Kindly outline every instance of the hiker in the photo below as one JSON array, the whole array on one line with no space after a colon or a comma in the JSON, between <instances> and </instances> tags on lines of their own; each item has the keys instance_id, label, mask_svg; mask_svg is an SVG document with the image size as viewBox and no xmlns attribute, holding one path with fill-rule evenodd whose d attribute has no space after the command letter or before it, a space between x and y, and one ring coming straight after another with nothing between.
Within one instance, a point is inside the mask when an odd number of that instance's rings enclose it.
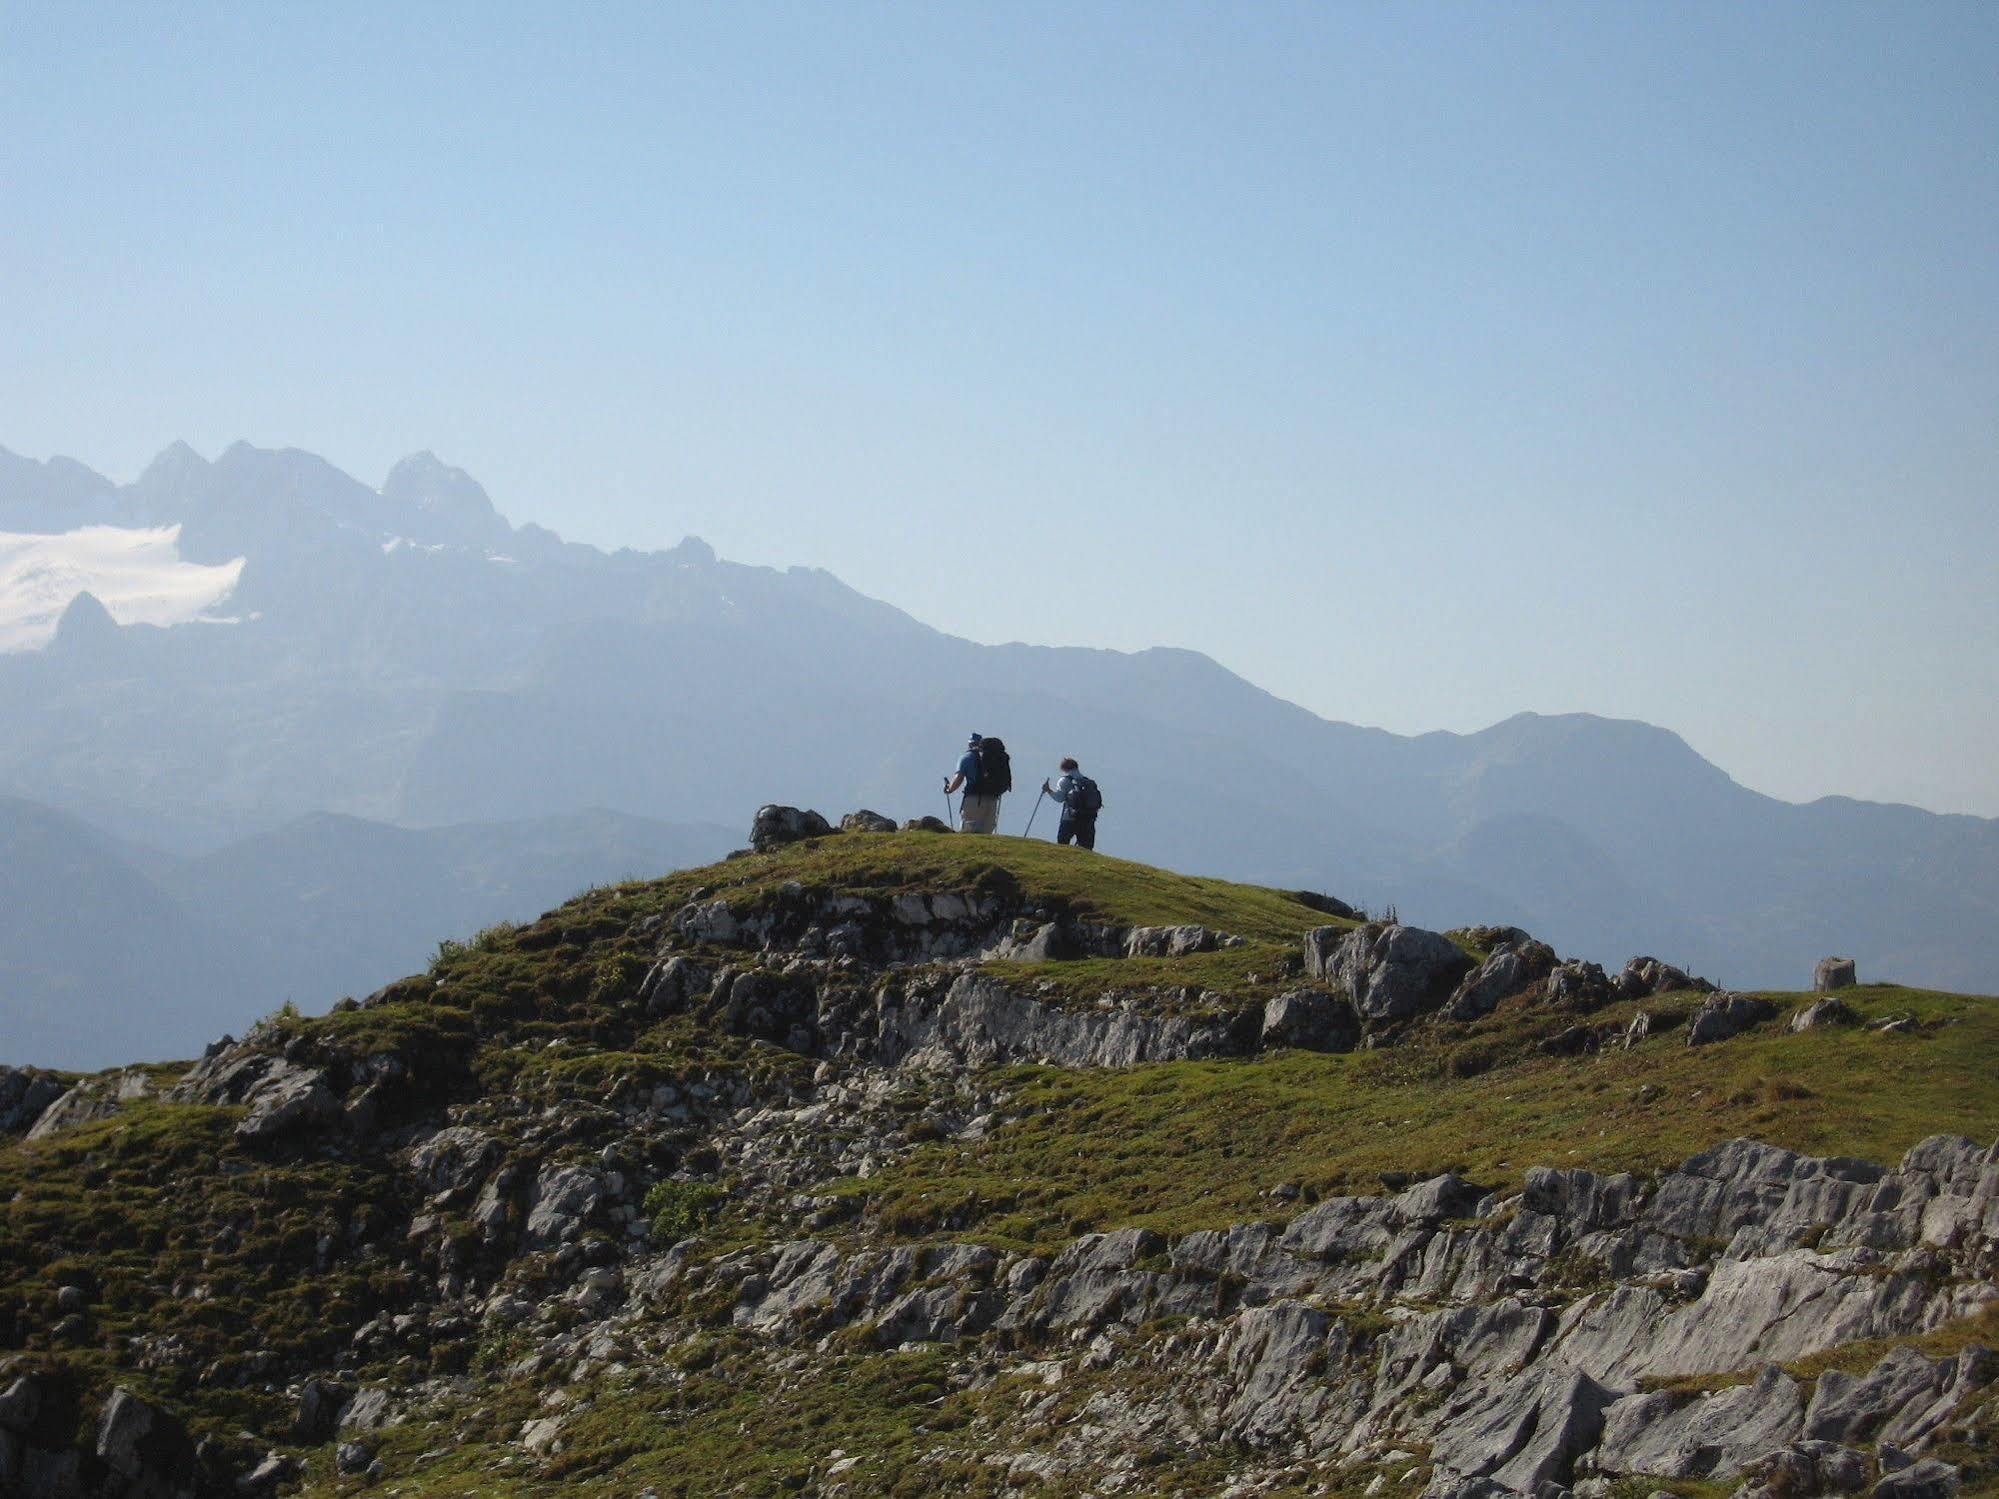
<instances>
[{"instance_id":1,"label":"hiker","mask_svg":"<svg viewBox=\"0 0 1999 1499\"><path fill-rule=\"evenodd\" d=\"M997 830L1001 797L1012 789L1010 760L1002 740L973 733L955 774L944 781L946 795L963 790L960 812L961 832L994 834Z\"/></svg>"},{"instance_id":2,"label":"hiker","mask_svg":"<svg viewBox=\"0 0 1999 1499\"><path fill-rule=\"evenodd\" d=\"M1057 844L1068 845L1072 840L1082 849L1093 850L1095 845L1097 816L1103 804L1101 794L1094 780L1080 772L1077 759L1066 757L1060 761L1061 779L1052 787L1044 780L1042 790L1062 807L1057 833Z\"/></svg>"}]
</instances>

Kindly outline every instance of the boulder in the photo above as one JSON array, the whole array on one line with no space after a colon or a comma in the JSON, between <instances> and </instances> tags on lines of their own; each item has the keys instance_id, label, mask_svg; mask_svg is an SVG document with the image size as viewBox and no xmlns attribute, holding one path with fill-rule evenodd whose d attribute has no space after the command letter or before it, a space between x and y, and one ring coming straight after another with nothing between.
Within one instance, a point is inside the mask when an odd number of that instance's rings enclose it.
<instances>
[{"instance_id":1,"label":"boulder","mask_svg":"<svg viewBox=\"0 0 1999 1499\"><path fill-rule=\"evenodd\" d=\"M325 1126L342 1116L342 1101L322 1070L302 1067L280 1058L248 1096L249 1111L233 1130L237 1139L251 1143L267 1141L303 1128Z\"/></svg>"},{"instance_id":2,"label":"boulder","mask_svg":"<svg viewBox=\"0 0 1999 1499\"><path fill-rule=\"evenodd\" d=\"M896 831L897 825L893 820L871 810L863 809L842 816L840 830L851 832L888 833Z\"/></svg>"},{"instance_id":3,"label":"boulder","mask_svg":"<svg viewBox=\"0 0 1999 1499\"><path fill-rule=\"evenodd\" d=\"M1857 982L1856 961L1850 957L1826 957L1819 960L1815 966L1813 977L1813 990L1820 993L1829 993L1839 989L1854 986Z\"/></svg>"},{"instance_id":4,"label":"boulder","mask_svg":"<svg viewBox=\"0 0 1999 1499\"><path fill-rule=\"evenodd\" d=\"M411 1148L406 1159L409 1170L426 1192L433 1195L463 1193L479 1185L504 1152L497 1139L471 1126L457 1125L437 1130Z\"/></svg>"},{"instance_id":5,"label":"boulder","mask_svg":"<svg viewBox=\"0 0 1999 1499\"><path fill-rule=\"evenodd\" d=\"M363 1387L342 1407L337 1420L337 1429L341 1431L365 1431L374 1430L390 1423L391 1403L387 1389L379 1386Z\"/></svg>"},{"instance_id":6,"label":"boulder","mask_svg":"<svg viewBox=\"0 0 1999 1499\"><path fill-rule=\"evenodd\" d=\"M576 1238L605 1196L605 1181L595 1170L577 1165L553 1165L544 1167L535 1184L526 1227L527 1243L534 1248L551 1248Z\"/></svg>"},{"instance_id":7,"label":"boulder","mask_svg":"<svg viewBox=\"0 0 1999 1499\"><path fill-rule=\"evenodd\" d=\"M127 1388L119 1386L104 1404L96 1427L95 1450L98 1460L123 1481L120 1492L134 1499L179 1499L194 1495L199 1471L194 1446L184 1426L167 1412L140 1399Z\"/></svg>"},{"instance_id":8,"label":"boulder","mask_svg":"<svg viewBox=\"0 0 1999 1499\"><path fill-rule=\"evenodd\" d=\"M1545 1055L1558 1056L1575 1056L1596 1051L1604 1044L1605 1034L1596 1027L1574 1023L1555 1035L1544 1038L1536 1044L1536 1050ZM1609 1035L1617 1037L1628 1033L1612 1027Z\"/></svg>"},{"instance_id":9,"label":"boulder","mask_svg":"<svg viewBox=\"0 0 1999 1499\"><path fill-rule=\"evenodd\" d=\"M948 823L932 815L925 816L905 821L901 826L901 831L906 832L916 831L946 833L952 831Z\"/></svg>"},{"instance_id":10,"label":"boulder","mask_svg":"<svg viewBox=\"0 0 1999 1499\"><path fill-rule=\"evenodd\" d=\"M1023 962L1061 961L1077 959L1085 955L1081 944L1067 927L1057 922L1048 922L1039 926L1025 939L1003 945L997 952L1000 956Z\"/></svg>"},{"instance_id":11,"label":"boulder","mask_svg":"<svg viewBox=\"0 0 1999 1499\"><path fill-rule=\"evenodd\" d=\"M0 1429L25 1434L33 1432L41 1418L45 1402L44 1377L31 1373L22 1373L13 1378L0 1392Z\"/></svg>"},{"instance_id":12,"label":"boulder","mask_svg":"<svg viewBox=\"0 0 1999 1499\"><path fill-rule=\"evenodd\" d=\"M320 1377L307 1379L301 1390L291 1430L292 1439L303 1445L318 1445L332 1438L338 1427L341 1413L355 1394L353 1389Z\"/></svg>"},{"instance_id":13,"label":"boulder","mask_svg":"<svg viewBox=\"0 0 1999 1499\"><path fill-rule=\"evenodd\" d=\"M1265 1005L1261 1026L1261 1041L1264 1048L1287 1047L1318 1051L1351 1051L1360 1034L1360 1023L1352 1002L1344 996L1323 991L1297 990L1277 996Z\"/></svg>"},{"instance_id":14,"label":"boulder","mask_svg":"<svg viewBox=\"0 0 1999 1499\"><path fill-rule=\"evenodd\" d=\"M1473 1020L1491 1012L1501 1001L1525 989L1533 981L1527 965L1518 952L1508 948L1495 952L1460 982L1449 1000L1446 1011L1450 1018L1463 1021Z\"/></svg>"},{"instance_id":15,"label":"boulder","mask_svg":"<svg viewBox=\"0 0 1999 1499\"><path fill-rule=\"evenodd\" d=\"M116 1114L126 1102L150 1096L153 1090L151 1080L145 1073L136 1069L129 1069L118 1073L86 1079L57 1097L35 1120L25 1136L29 1140L41 1140L63 1131Z\"/></svg>"},{"instance_id":16,"label":"boulder","mask_svg":"<svg viewBox=\"0 0 1999 1499\"><path fill-rule=\"evenodd\" d=\"M1399 1020L1440 1006L1463 975L1475 965L1455 944L1439 933L1395 923L1369 924L1358 928L1319 927L1304 935L1306 968L1312 976L1328 980L1351 997L1363 1018L1378 1021Z\"/></svg>"},{"instance_id":17,"label":"boulder","mask_svg":"<svg viewBox=\"0 0 1999 1499\"><path fill-rule=\"evenodd\" d=\"M1705 1000L1694 1014L1688 1028L1688 1046L1698 1046L1726 1040L1775 1016L1777 1008L1768 1001L1756 997L1719 991Z\"/></svg>"},{"instance_id":18,"label":"boulder","mask_svg":"<svg viewBox=\"0 0 1999 1499\"><path fill-rule=\"evenodd\" d=\"M716 976L713 968L684 955L674 955L655 965L641 982L639 995L651 1014L677 1013L696 997L709 994L715 988Z\"/></svg>"},{"instance_id":19,"label":"boulder","mask_svg":"<svg viewBox=\"0 0 1999 1499\"><path fill-rule=\"evenodd\" d=\"M1871 1468L1864 1454L1850 1447L1808 1439L1786 1445L1743 1466L1744 1485L1736 1491L1735 1499L1799 1499L1804 1496L1851 1493L1866 1485Z\"/></svg>"},{"instance_id":20,"label":"boulder","mask_svg":"<svg viewBox=\"0 0 1999 1499\"><path fill-rule=\"evenodd\" d=\"M1872 1489L1872 1499L1951 1499L1959 1490L1961 1479L1959 1469L1942 1461L1932 1459L1922 1461L1883 1477Z\"/></svg>"},{"instance_id":21,"label":"boulder","mask_svg":"<svg viewBox=\"0 0 1999 1499\"><path fill-rule=\"evenodd\" d=\"M1689 989L1711 991L1714 986L1704 979L1692 977L1684 970L1650 956L1639 956L1629 960L1612 985L1619 997L1630 999L1643 998L1666 992Z\"/></svg>"},{"instance_id":22,"label":"boulder","mask_svg":"<svg viewBox=\"0 0 1999 1499\"><path fill-rule=\"evenodd\" d=\"M1240 945L1242 939L1199 925L1178 925L1174 926L1140 926L1131 928L1125 935L1123 950L1126 957L1177 957L1213 951L1219 948Z\"/></svg>"},{"instance_id":23,"label":"boulder","mask_svg":"<svg viewBox=\"0 0 1999 1499\"><path fill-rule=\"evenodd\" d=\"M833 831L825 818L817 812L767 803L756 811L750 835L750 845L755 852L764 853L789 844L824 836Z\"/></svg>"},{"instance_id":24,"label":"boulder","mask_svg":"<svg viewBox=\"0 0 1999 1499\"><path fill-rule=\"evenodd\" d=\"M723 944L733 944L743 940L742 924L726 901L714 900L705 903L695 902L681 908L672 919L674 929L690 941Z\"/></svg>"},{"instance_id":25,"label":"boulder","mask_svg":"<svg viewBox=\"0 0 1999 1499\"><path fill-rule=\"evenodd\" d=\"M1609 1002L1613 994L1612 986L1600 965L1582 960L1569 960L1554 967L1549 975L1545 995L1547 1003L1579 1011L1588 1011Z\"/></svg>"},{"instance_id":26,"label":"boulder","mask_svg":"<svg viewBox=\"0 0 1999 1499\"><path fill-rule=\"evenodd\" d=\"M67 1091L57 1075L35 1068L22 1068L0 1065L0 1135L23 1133Z\"/></svg>"},{"instance_id":27,"label":"boulder","mask_svg":"<svg viewBox=\"0 0 1999 1499\"><path fill-rule=\"evenodd\" d=\"M1789 1023L1789 1030L1796 1032L1827 1026L1857 1024L1860 1019L1859 1013L1839 998L1827 997L1802 1008L1793 1014Z\"/></svg>"},{"instance_id":28,"label":"boulder","mask_svg":"<svg viewBox=\"0 0 1999 1499\"><path fill-rule=\"evenodd\" d=\"M1358 909L1339 899L1319 892L1306 890L1296 890L1288 892L1293 900L1317 912L1344 920L1358 920L1363 915Z\"/></svg>"}]
</instances>

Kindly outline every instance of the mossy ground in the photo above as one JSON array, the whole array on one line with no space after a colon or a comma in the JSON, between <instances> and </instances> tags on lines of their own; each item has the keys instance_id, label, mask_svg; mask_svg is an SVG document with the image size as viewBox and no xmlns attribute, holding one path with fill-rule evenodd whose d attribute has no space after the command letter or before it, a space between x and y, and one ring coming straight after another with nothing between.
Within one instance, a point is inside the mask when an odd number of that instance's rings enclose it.
<instances>
[{"instance_id":1,"label":"mossy ground","mask_svg":"<svg viewBox=\"0 0 1999 1499\"><path fill-rule=\"evenodd\" d=\"M322 1267L317 1262L320 1241L392 1208L397 1187L379 1167L324 1158L277 1163L240 1152L230 1133L241 1111L146 1101L39 1143L15 1143L0 1154L0 1332L21 1324L50 1326L57 1288L78 1285L92 1296L81 1338L52 1344L44 1337L27 1345L65 1359L92 1388L120 1381L190 1412L207 1429L232 1432L240 1425L283 1427L290 1409L263 1388L262 1369L337 1356L349 1329L384 1307L402 1305L414 1289L404 1271L392 1265L346 1260ZM157 1369L134 1339L176 1350Z\"/></svg>"},{"instance_id":2,"label":"mossy ground","mask_svg":"<svg viewBox=\"0 0 1999 1499\"><path fill-rule=\"evenodd\" d=\"M718 897L754 907L786 882L872 894L996 891L1029 893L1034 900L1077 918L1127 925L1199 924L1245 937L1290 941L1315 926L1345 923L1316 911L1287 892L1193 876L1037 840L933 834L867 834L847 833L693 872L697 882L711 886Z\"/></svg>"}]
</instances>

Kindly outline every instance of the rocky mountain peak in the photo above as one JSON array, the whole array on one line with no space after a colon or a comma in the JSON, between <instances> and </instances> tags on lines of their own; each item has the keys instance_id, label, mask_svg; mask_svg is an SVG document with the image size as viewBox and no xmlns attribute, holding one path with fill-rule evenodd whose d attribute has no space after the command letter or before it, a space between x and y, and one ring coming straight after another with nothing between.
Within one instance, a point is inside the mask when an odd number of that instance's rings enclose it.
<instances>
[{"instance_id":1,"label":"rocky mountain peak","mask_svg":"<svg viewBox=\"0 0 1999 1499\"><path fill-rule=\"evenodd\" d=\"M107 607L92 593L86 590L76 594L61 613L55 633L46 649L52 655L71 660L121 658L127 653L128 641Z\"/></svg>"},{"instance_id":2,"label":"rocky mountain peak","mask_svg":"<svg viewBox=\"0 0 1999 1499\"><path fill-rule=\"evenodd\" d=\"M469 544L489 544L505 539L511 532L506 522L500 517L483 487L468 472L445 463L426 450L407 456L392 467L381 489L382 496L418 512L423 518L412 526L412 539L423 541L449 540Z\"/></svg>"},{"instance_id":3,"label":"rocky mountain peak","mask_svg":"<svg viewBox=\"0 0 1999 1499\"><path fill-rule=\"evenodd\" d=\"M199 481L209 470L210 464L184 440L175 440L159 453L142 472L137 484L148 489L168 488L179 484Z\"/></svg>"}]
</instances>

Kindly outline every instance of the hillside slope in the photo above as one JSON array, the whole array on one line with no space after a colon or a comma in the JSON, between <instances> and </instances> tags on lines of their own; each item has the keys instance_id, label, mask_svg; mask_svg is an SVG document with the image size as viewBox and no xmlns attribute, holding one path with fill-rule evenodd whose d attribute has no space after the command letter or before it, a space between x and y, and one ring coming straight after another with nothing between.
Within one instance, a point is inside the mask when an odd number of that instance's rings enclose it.
<instances>
[{"instance_id":1,"label":"hillside slope","mask_svg":"<svg viewBox=\"0 0 1999 1499\"><path fill-rule=\"evenodd\" d=\"M772 842L795 818L759 815L760 854L584 895L534 922L443 948L429 970L321 1018L280 1015L194 1065L62 1081L0 1073L0 1291L0 1474L70 1472L89 1492L507 1494L1534 1494L1674 1491L1990 1488L1999 1227L1999 1003L1960 995L1863 985L1836 998L1725 993L1651 958L1610 976L1506 927L1425 933L1314 896L1190 877L1048 845L911 830Z\"/></svg>"}]
</instances>

